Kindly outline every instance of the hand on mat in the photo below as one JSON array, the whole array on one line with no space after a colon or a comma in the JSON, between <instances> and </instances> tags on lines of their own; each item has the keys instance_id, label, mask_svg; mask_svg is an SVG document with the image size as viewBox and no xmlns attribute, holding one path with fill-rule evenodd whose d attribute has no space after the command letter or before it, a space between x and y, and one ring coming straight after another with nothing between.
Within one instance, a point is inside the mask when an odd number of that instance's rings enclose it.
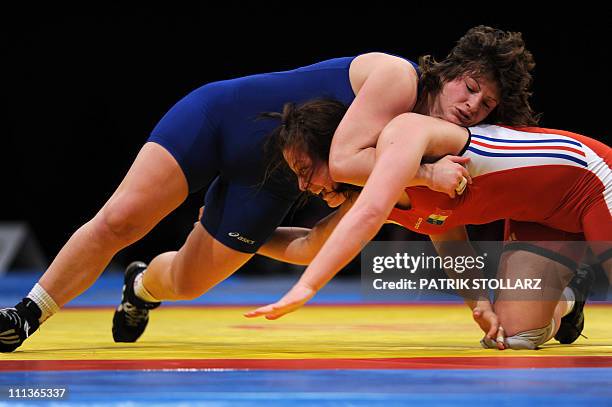
<instances>
[{"instance_id":1,"label":"hand on mat","mask_svg":"<svg viewBox=\"0 0 612 407\"><path fill-rule=\"evenodd\" d=\"M504 331L500 324L497 316L490 307L478 307L478 306L473 309L473 317L475 321L485 333L485 337L497 342L498 349L502 350L505 349L504 342Z\"/></svg>"},{"instance_id":2,"label":"hand on mat","mask_svg":"<svg viewBox=\"0 0 612 407\"><path fill-rule=\"evenodd\" d=\"M264 306L252 311L245 313L244 316L250 318L262 316L269 320L275 320L286 314L297 310L316 294L316 290L308 286L298 283L297 282L287 294L276 303Z\"/></svg>"},{"instance_id":3,"label":"hand on mat","mask_svg":"<svg viewBox=\"0 0 612 407\"><path fill-rule=\"evenodd\" d=\"M429 188L435 191L444 193L453 198L463 193L467 184L471 184L472 180L468 171L464 166L471 160L467 157L463 157L447 155L436 162L432 165L431 176L429 183Z\"/></svg>"}]
</instances>

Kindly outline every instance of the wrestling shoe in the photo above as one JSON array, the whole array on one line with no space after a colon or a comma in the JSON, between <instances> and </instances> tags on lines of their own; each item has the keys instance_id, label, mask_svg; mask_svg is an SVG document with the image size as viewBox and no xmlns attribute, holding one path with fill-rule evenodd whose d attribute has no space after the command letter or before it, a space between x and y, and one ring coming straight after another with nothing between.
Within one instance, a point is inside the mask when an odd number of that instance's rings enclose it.
<instances>
[{"instance_id":1,"label":"wrestling shoe","mask_svg":"<svg viewBox=\"0 0 612 407\"><path fill-rule=\"evenodd\" d=\"M572 344L581 334L584 327L584 306L589 294L590 289L593 283L594 278L589 266L582 265L577 268L575 275L568 285L574 293L575 297L575 302L572 311L561 319L559 330L553 337L562 344Z\"/></svg>"},{"instance_id":2,"label":"wrestling shoe","mask_svg":"<svg viewBox=\"0 0 612 407\"><path fill-rule=\"evenodd\" d=\"M0 309L0 351L5 353L12 352L16 349L33 333L39 328L39 320L42 314L40 309L37 304L29 298L25 298L13 308Z\"/></svg>"},{"instance_id":3,"label":"wrestling shoe","mask_svg":"<svg viewBox=\"0 0 612 407\"><path fill-rule=\"evenodd\" d=\"M125 273L123 290L121 302L114 314L112 329L113 337L115 342L135 342L143 333L149 321L149 311L159 306L162 302L147 302L137 297L134 291L134 283L136 276L140 274L146 269L147 265L142 262L132 262L126 269Z\"/></svg>"}]
</instances>

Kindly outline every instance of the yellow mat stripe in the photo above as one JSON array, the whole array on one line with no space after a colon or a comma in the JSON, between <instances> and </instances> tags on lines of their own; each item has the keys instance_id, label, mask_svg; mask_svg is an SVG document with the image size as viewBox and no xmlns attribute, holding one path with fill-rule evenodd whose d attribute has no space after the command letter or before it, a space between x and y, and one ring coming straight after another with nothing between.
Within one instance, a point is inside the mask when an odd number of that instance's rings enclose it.
<instances>
[{"instance_id":1,"label":"yellow mat stripe","mask_svg":"<svg viewBox=\"0 0 612 407\"><path fill-rule=\"evenodd\" d=\"M16 352L9 354L0 354L0 360L109 359L203 359L215 358L228 359L277 358L295 359L310 358L379 358L481 356L612 355L612 306L587 306L585 335L590 339L581 338L573 345L563 346L553 341L538 351L498 351L481 349L478 342L481 336L480 330L471 320L470 311L463 305L421 305L417 306L324 306L308 307L276 321L246 319L241 314L250 308L181 308L163 307L152 312L149 328L140 341L134 344L115 344L111 335L112 309L80 310L64 310L50 320Z\"/></svg>"}]
</instances>

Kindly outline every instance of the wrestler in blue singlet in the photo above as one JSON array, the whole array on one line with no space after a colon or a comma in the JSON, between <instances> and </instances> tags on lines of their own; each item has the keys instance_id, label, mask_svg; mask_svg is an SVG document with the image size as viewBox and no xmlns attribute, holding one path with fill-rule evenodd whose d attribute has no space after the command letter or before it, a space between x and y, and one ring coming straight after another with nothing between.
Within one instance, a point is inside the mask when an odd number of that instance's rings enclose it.
<instances>
[{"instance_id":1,"label":"wrestler in blue singlet","mask_svg":"<svg viewBox=\"0 0 612 407\"><path fill-rule=\"evenodd\" d=\"M258 116L264 112L281 112L284 104L288 102L300 103L317 98L332 98L349 105L355 97L349 79L349 68L354 56L329 60L289 71L270 73L211 83L196 89L172 107L153 130L149 140L166 148L175 158L186 176L190 192L194 192L210 184L205 199L205 210L201 222L206 230L217 240L230 248L247 253L254 253L262 245L284 218L300 193L296 179L283 180L271 178L262 184L267 166L263 149L265 139L279 123L273 120L263 120Z\"/></svg>"}]
</instances>

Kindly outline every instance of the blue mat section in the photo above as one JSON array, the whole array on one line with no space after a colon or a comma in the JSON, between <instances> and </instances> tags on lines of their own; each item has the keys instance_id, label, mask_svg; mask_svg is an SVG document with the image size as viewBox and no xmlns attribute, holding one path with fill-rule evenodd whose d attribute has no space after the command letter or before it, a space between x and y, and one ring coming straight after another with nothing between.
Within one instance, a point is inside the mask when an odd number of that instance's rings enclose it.
<instances>
[{"instance_id":1,"label":"blue mat section","mask_svg":"<svg viewBox=\"0 0 612 407\"><path fill-rule=\"evenodd\" d=\"M265 304L277 301L297 281L298 277L262 278L249 278L232 276L196 300L188 301L167 302L165 305L221 304L226 305L255 304ZM75 306L104 306L115 307L120 301L123 282L123 274L119 272L105 272L86 292L69 303L66 307ZM27 294L40 277L42 273L30 272L10 273L0 278L0 307L12 306ZM361 301L360 286L359 280L348 279L335 282L325 289L317 296L316 301L326 303L352 303Z\"/></svg>"},{"instance_id":2,"label":"blue mat section","mask_svg":"<svg viewBox=\"0 0 612 407\"><path fill-rule=\"evenodd\" d=\"M276 302L293 286L300 276L289 276L258 278L232 276L224 281L196 300L188 301L166 302L164 306L178 306L204 304L209 305L241 305L264 304ZM429 293L417 297L409 298L386 292L375 298L370 297L366 298L362 293L361 282L359 278L341 278L333 280L318 293L310 303L328 304L369 302L374 303L387 303L413 301L440 301L464 303L455 296L439 293ZM104 306L115 307L120 301L124 275L120 272L106 271L86 292L69 303L66 307L93 306ZM12 306L26 296L42 274L41 272L13 272L0 277L0 307Z\"/></svg>"},{"instance_id":3,"label":"blue mat section","mask_svg":"<svg viewBox=\"0 0 612 407\"><path fill-rule=\"evenodd\" d=\"M422 407L443 405L462 406L486 405L491 407L531 405L562 406L610 406L612 398L612 369L578 369L454 370L391 370L305 371L202 371L160 372L154 371L20 372L0 375L0 403L13 406L21 400L7 398L9 387L67 388L67 399L58 401L56 405L145 405L178 405L253 406L264 404L268 406L304 406L308 405L327 406L395 406L418 405ZM34 405L30 400L22 405Z\"/></svg>"},{"instance_id":4,"label":"blue mat section","mask_svg":"<svg viewBox=\"0 0 612 407\"><path fill-rule=\"evenodd\" d=\"M199 298L191 301L164 302L164 306L207 305L242 305L267 304L278 301L299 279L299 275L287 276L283 275L271 277L246 277L239 275L234 275L224 281ZM376 293L370 289L364 292L359 276L332 279L309 303L314 304L374 303L439 302L464 304L457 295L431 290L413 291L389 290ZM120 300L124 274L119 270L107 270L86 292L69 303L66 307L82 307L93 306L116 307ZM20 272L12 272L0 277L0 307L13 306L25 296L42 275L42 271L24 271ZM612 301L612 295L608 295L608 302ZM599 303L607 302L598 300Z\"/></svg>"}]
</instances>

